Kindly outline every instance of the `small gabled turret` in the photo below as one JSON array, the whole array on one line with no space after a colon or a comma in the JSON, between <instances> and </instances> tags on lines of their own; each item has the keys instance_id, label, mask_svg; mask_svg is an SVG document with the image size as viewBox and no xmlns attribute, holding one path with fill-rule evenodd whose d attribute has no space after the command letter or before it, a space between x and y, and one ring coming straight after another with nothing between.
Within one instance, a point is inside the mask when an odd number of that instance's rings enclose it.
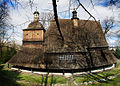
<instances>
[{"instance_id":1,"label":"small gabled turret","mask_svg":"<svg viewBox=\"0 0 120 86\"><path fill-rule=\"evenodd\" d=\"M72 18L71 18L73 22L73 26L76 27L78 27L78 22L79 18L77 17L77 13L75 9L72 13Z\"/></svg>"},{"instance_id":2,"label":"small gabled turret","mask_svg":"<svg viewBox=\"0 0 120 86\"><path fill-rule=\"evenodd\" d=\"M40 12L36 11L32 14L34 14L34 21L39 21L39 13Z\"/></svg>"}]
</instances>

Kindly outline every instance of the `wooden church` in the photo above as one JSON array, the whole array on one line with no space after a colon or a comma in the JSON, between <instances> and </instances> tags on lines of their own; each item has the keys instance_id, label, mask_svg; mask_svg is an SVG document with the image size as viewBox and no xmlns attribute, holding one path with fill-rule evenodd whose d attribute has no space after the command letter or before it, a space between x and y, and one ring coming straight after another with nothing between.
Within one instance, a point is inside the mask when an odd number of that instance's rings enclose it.
<instances>
[{"instance_id":1,"label":"wooden church","mask_svg":"<svg viewBox=\"0 0 120 86\"><path fill-rule=\"evenodd\" d=\"M43 71L62 72L64 71L69 72L73 72L82 71L86 71L94 69L103 68L111 65L117 62L116 58L110 50L108 44L106 40L99 21L85 20L80 20L77 16L77 11L72 11L73 15L71 19L60 19L58 20L60 25L61 32L64 38L64 41L63 41L59 32L57 28L55 20L51 20L49 28L46 31L39 21L39 12L35 11L34 14L34 21L29 24L27 28L28 29L23 29L23 42L22 49L14 56L7 62L15 67L26 69L40 70Z\"/></svg>"}]
</instances>

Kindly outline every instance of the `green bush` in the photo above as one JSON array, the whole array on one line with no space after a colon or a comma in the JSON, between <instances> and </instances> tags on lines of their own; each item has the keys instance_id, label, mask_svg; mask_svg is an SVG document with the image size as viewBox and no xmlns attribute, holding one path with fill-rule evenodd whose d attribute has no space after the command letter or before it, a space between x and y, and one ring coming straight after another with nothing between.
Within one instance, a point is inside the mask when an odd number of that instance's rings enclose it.
<instances>
[{"instance_id":1,"label":"green bush","mask_svg":"<svg viewBox=\"0 0 120 86\"><path fill-rule=\"evenodd\" d=\"M120 48L118 46L115 51L115 56L120 59Z\"/></svg>"},{"instance_id":2,"label":"green bush","mask_svg":"<svg viewBox=\"0 0 120 86\"><path fill-rule=\"evenodd\" d=\"M16 49L12 47L3 47L2 50L2 57L0 59L0 63L5 63L12 57L16 54Z\"/></svg>"}]
</instances>

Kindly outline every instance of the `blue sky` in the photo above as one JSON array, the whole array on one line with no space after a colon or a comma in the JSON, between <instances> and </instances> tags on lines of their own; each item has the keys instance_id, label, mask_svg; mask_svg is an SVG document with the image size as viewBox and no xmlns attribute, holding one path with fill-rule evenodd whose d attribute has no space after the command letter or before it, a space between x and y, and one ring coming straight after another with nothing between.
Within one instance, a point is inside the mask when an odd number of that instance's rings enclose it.
<instances>
[{"instance_id":1,"label":"blue sky","mask_svg":"<svg viewBox=\"0 0 120 86\"><path fill-rule=\"evenodd\" d=\"M105 7L112 5L115 5L119 7L120 7L120 5L117 4L120 4L120 0L101 0L103 1L97 4Z\"/></svg>"},{"instance_id":2,"label":"blue sky","mask_svg":"<svg viewBox=\"0 0 120 86\"><path fill-rule=\"evenodd\" d=\"M17 7L15 5L15 1L11 0L1 0L0 5L4 4L2 3L6 3L11 7L15 7L13 8Z\"/></svg>"},{"instance_id":3,"label":"blue sky","mask_svg":"<svg viewBox=\"0 0 120 86\"><path fill-rule=\"evenodd\" d=\"M100 3L97 4L99 5L107 7L109 4L110 0L102 0L102 2Z\"/></svg>"},{"instance_id":4,"label":"blue sky","mask_svg":"<svg viewBox=\"0 0 120 86\"><path fill-rule=\"evenodd\" d=\"M33 21L33 13L36 9L37 6L37 10L41 13L42 12L47 12L54 13L50 10L52 10L52 0L33 0L35 1L33 7L32 6L32 10L28 4L27 4L29 0L19 0L19 3L24 7L16 7L19 9L12 9L10 10L11 22L15 27L15 32L17 32L13 35L13 39L15 39L20 44L22 44L22 29L23 29L27 28L28 24L32 21ZM97 4L93 7L90 3L90 0L81 0L81 2L86 8L96 19L96 20L100 20L101 23L106 17L114 17L115 21L119 21L120 21L120 17L118 17L120 14L120 10L119 6L120 4L118 4L120 1L120 0L115 0L113 1L118 3L114 3L119 5L113 6L112 7L112 8L109 7L107 3L108 2L111 0L93 0L94 2L92 3ZM58 12L62 12L63 11L68 10L69 3L67 2L70 0L59 0L59 2L57 2ZM81 7L77 10L79 19L83 19L86 20L90 17L89 16ZM71 16L69 17L69 12L67 11L68 12L59 13L59 15L58 15L60 18L71 18ZM119 29L120 29L119 23L117 22L116 23L116 27L114 27L114 29L110 31L110 32L114 33ZM108 40L112 43L108 43L110 44L114 44L114 43L116 39L117 38L112 38ZM70 11L70 15L72 14L72 10ZM9 1L9 5L12 6L12 5ZM74 5L70 8L73 9L74 7ZM29 21L26 23L24 22ZM108 33L108 34L109 35L111 33ZM97 3L98 1L99 3L99 4ZM102 2L99 2L100 1Z\"/></svg>"},{"instance_id":5,"label":"blue sky","mask_svg":"<svg viewBox=\"0 0 120 86\"><path fill-rule=\"evenodd\" d=\"M15 8L16 6L15 7L15 2L13 0L9 0L11 1L8 1L8 3L10 6Z\"/></svg>"}]
</instances>

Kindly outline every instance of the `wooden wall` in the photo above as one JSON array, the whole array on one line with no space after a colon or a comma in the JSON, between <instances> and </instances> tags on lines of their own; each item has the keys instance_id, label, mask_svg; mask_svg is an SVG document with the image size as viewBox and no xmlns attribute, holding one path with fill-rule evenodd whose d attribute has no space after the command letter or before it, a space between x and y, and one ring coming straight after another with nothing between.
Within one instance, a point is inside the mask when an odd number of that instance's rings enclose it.
<instances>
[{"instance_id":1,"label":"wooden wall","mask_svg":"<svg viewBox=\"0 0 120 86\"><path fill-rule=\"evenodd\" d=\"M26 41L44 41L44 31L42 30L26 30L28 31L23 31L23 40Z\"/></svg>"},{"instance_id":2,"label":"wooden wall","mask_svg":"<svg viewBox=\"0 0 120 86\"><path fill-rule=\"evenodd\" d=\"M30 43L28 44L23 44L23 47L36 48L42 48L44 46L40 44L38 45Z\"/></svg>"}]
</instances>

